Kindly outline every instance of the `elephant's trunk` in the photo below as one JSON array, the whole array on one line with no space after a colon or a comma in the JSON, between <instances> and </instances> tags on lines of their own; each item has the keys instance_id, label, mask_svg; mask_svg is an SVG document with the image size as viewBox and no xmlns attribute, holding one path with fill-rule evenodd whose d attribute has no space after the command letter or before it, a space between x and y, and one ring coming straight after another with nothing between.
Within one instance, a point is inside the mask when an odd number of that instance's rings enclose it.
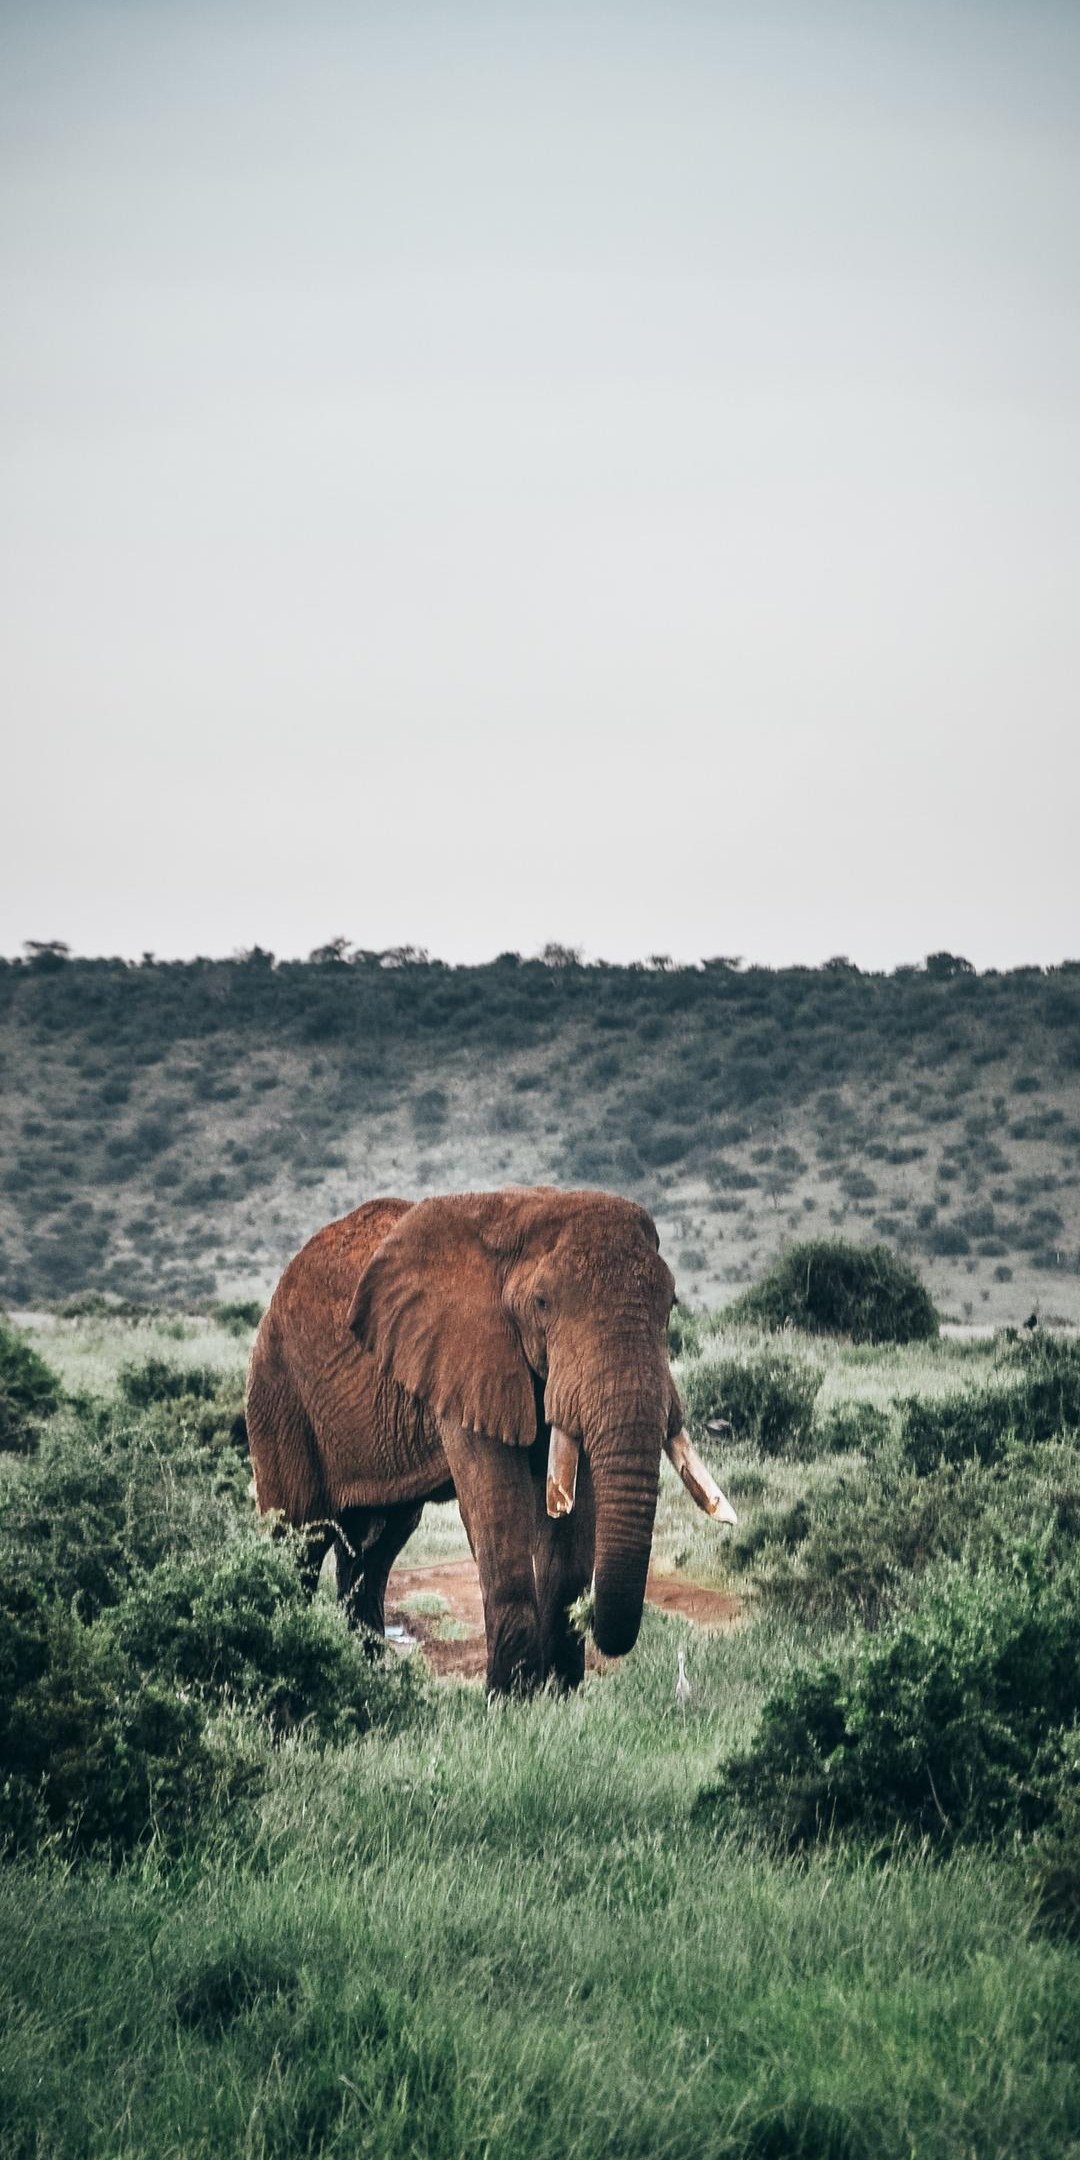
<instances>
[{"instance_id":1,"label":"elephant's trunk","mask_svg":"<svg viewBox=\"0 0 1080 2160\"><path fill-rule=\"evenodd\" d=\"M661 1432L655 1417L639 1431L621 1430L617 1443L586 1443L595 1495L595 1573L593 1632L598 1649L607 1656L620 1656L632 1649L639 1631L645 1594L658 1489Z\"/></svg>"}]
</instances>

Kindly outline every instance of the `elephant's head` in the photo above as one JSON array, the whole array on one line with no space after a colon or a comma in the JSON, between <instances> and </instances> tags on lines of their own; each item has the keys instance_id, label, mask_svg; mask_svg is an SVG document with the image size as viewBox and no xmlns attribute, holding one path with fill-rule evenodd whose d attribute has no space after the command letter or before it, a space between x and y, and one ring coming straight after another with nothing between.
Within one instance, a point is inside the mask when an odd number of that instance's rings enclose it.
<instances>
[{"instance_id":1,"label":"elephant's head","mask_svg":"<svg viewBox=\"0 0 1080 2160\"><path fill-rule=\"evenodd\" d=\"M633 1647L641 1619L663 1448L704 1511L732 1522L735 1516L688 1442L668 1359L665 1335L675 1287L649 1214L633 1203L602 1193L513 1188L506 1191L427 1200L408 1210L386 1236L362 1274L348 1319L360 1343L397 1382L440 1419L515 1447L532 1447L549 1428L548 1512L556 1516L572 1509L580 1449L585 1451L595 1500L595 1638L601 1651L618 1656Z\"/></svg>"}]
</instances>

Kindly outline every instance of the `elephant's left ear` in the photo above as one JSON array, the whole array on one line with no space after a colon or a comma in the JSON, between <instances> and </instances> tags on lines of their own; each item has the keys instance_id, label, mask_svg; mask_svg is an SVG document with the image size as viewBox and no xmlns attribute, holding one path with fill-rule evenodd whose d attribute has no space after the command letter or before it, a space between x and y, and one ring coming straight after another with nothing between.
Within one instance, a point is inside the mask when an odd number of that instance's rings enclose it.
<instances>
[{"instance_id":1,"label":"elephant's left ear","mask_svg":"<svg viewBox=\"0 0 1080 2160\"><path fill-rule=\"evenodd\" d=\"M536 1407L532 1378L515 1325L503 1301L497 1268L460 1198L422 1201L401 1217L376 1250L359 1280L347 1319L359 1343L388 1375L440 1418L513 1446L530 1446L536 1435Z\"/></svg>"}]
</instances>

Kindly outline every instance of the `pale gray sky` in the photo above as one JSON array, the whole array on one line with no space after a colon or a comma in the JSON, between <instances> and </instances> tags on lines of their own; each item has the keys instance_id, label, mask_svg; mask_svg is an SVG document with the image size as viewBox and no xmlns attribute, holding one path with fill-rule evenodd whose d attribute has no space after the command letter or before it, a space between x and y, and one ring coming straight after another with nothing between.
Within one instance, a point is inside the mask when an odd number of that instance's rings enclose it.
<instances>
[{"instance_id":1,"label":"pale gray sky","mask_svg":"<svg viewBox=\"0 0 1080 2160\"><path fill-rule=\"evenodd\" d=\"M256 941L295 954L340 931L366 946L412 941L459 960L561 939L616 959L652 952L889 965L946 945L987 966L1079 952L1080 497L1080 8L1044 0L543 4L2 0L0 682L7 732L0 950L57 935L84 951L220 952Z\"/></svg>"}]
</instances>

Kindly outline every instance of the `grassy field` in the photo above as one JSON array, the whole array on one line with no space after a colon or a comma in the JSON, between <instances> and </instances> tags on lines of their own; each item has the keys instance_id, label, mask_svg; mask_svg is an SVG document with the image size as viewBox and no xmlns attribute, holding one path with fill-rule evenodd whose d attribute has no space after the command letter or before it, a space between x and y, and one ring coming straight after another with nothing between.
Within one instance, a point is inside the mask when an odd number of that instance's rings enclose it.
<instances>
[{"instance_id":1,"label":"grassy field","mask_svg":"<svg viewBox=\"0 0 1080 2160\"><path fill-rule=\"evenodd\" d=\"M277 964L259 951L227 961L131 965L100 959L0 964L0 1299L27 1308L94 1289L155 1305L267 1294L283 1263L317 1226L370 1197L543 1181L614 1188L642 1200L655 1215L685 1296L715 1305L799 1234L881 1238L915 1256L941 1306L956 1319L1019 1325L1034 1305L1045 1320L1080 1321L1080 963L979 976L947 954L885 978L838 964L812 969L580 965L570 956L459 969L395 954Z\"/></svg>"},{"instance_id":2,"label":"grassy field","mask_svg":"<svg viewBox=\"0 0 1080 2160\"><path fill-rule=\"evenodd\" d=\"M849 2160L849 2156L1062 2160L1080 2150L1080 1953L1066 1933L1046 1927L1033 1886L1030 1837L953 1844L835 1838L789 1858L744 1821L698 1802L719 1768L751 1746L763 1703L806 1665L864 1639L858 1621L791 1602L770 1570L761 1531L842 1478L870 1478L870 1450L825 1448L833 1412L878 1410L893 1433L900 1399L980 1400L1011 1371L998 1344L867 1351L702 1327L680 1370L684 1386L705 1403L712 1373L743 1364L766 1390L776 1386L775 1356L818 1381L802 1458L770 1453L745 1429L711 1457L741 1510L737 1539L703 1522L665 1472L655 1550L662 1565L743 1594L744 1620L712 1634L650 1610L636 1652L571 1699L487 1709L479 1686L422 1680L407 1711L340 1745L294 1729L270 1741L265 1720L220 1700L210 1724L218 1759L242 1763L240 1785L177 1840L151 1822L124 1859L70 1858L56 1841L0 1868L0 2154L118 2160L313 2154L715 2160ZM86 1319L33 1331L66 1388L106 1401L124 1369L153 1356L234 1379L246 1344L199 1318ZM71 1480L101 1445L101 1415L86 1400L43 1434L39 1455L0 1463L11 1506L40 1479ZM242 1481L231 1482L204 1521L201 1493L175 1537L201 1539L208 1572L217 1546L247 1539ZM200 1456L182 1457L196 1407L180 1401L174 1425L148 1425L151 1473L171 1429L174 1480L198 1479ZM406 1556L453 1551L463 1541L454 1510L434 1510ZM685 1715L673 1703L677 1647L686 1645L693 1696ZM1021 1532L995 1486L1008 1467L979 1472L1010 1537ZM143 1430L132 1413L119 1459L136 1461ZM142 1520L134 1469L124 1520ZM100 1529L88 1513L81 1534L90 1548Z\"/></svg>"}]
</instances>

